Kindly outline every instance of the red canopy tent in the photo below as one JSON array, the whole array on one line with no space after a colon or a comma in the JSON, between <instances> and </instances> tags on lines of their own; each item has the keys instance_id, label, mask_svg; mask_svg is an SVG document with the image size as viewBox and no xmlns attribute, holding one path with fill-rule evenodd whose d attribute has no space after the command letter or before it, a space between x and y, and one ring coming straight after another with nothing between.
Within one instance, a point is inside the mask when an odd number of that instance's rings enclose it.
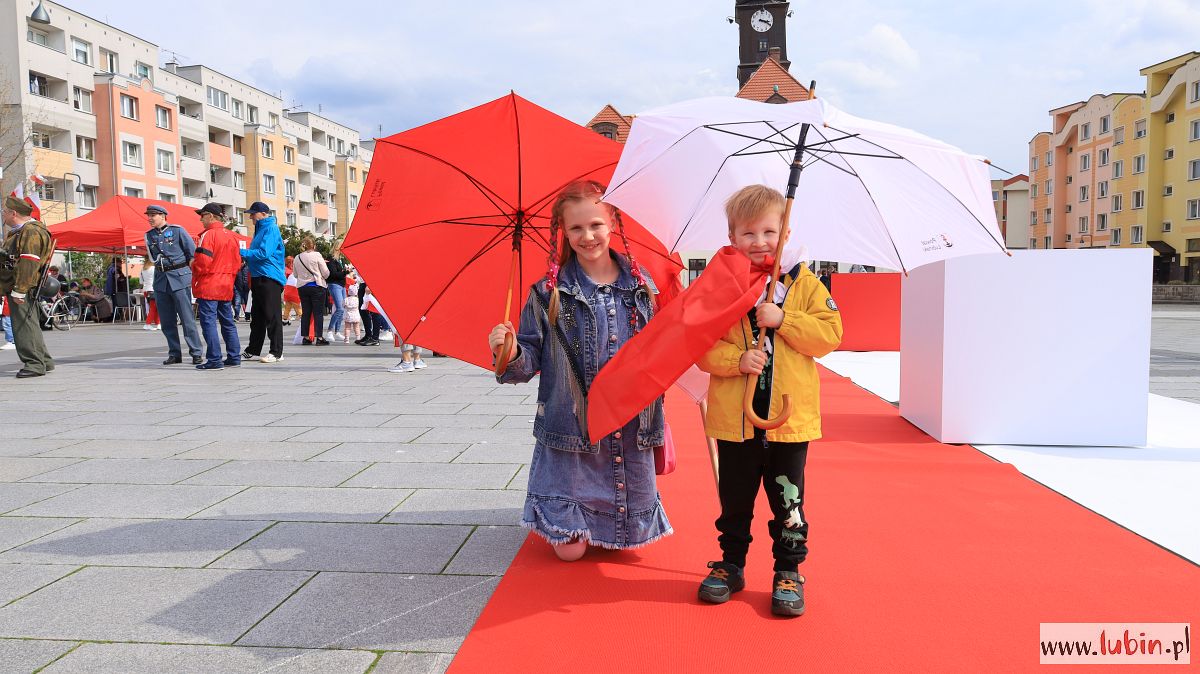
<instances>
[{"instance_id":1,"label":"red canopy tent","mask_svg":"<svg viewBox=\"0 0 1200 674\"><path fill-rule=\"evenodd\" d=\"M175 203L124 196L116 196L104 202L101 206L86 214L49 227L50 233L58 250L115 254L144 254L144 236L150 226L144 213L147 206L156 204L168 211L167 221L182 227L194 237L198 237L203 228L194 208Z\"/></svg>"}]
</instances>

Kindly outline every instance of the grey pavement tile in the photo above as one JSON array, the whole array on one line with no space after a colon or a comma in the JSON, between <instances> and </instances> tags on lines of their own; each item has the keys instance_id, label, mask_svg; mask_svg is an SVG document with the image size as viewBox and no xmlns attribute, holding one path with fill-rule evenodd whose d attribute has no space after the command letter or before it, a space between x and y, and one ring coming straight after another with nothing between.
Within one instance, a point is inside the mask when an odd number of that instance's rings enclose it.
<instances>
[{"instance_id":1,"label":"grey pavement tile","mask_svg":"<svg viewBox=\"0 0 1200 674\"><path fill-rule=\"evenodd\" d=\"M435 404L458 404L467 405L481 403L494 402L490 391L484 391L476 389L472 389L466 392L458 391L453 391L444 393L440 393L428 402Z\"/></svg>"},{"instance_id":2,"label":"grey pavement tile","mask_svg":"<svg viewBox=\"0 0 1200 674\"><path fill-rule=\"evenodd\" d=\"M451 574L499 575L504 574L529 534L527 530L519 526L482 526L477 528L444 571Z\"/></svg>"},{"instance_id":3,"label":"grey pavement tile","mask_svg":"<svg viewBox=\"0 0 1200 674\"><path fill-rule=\"evenodd\" d=\"M190 410L180 407L173 410L169 409L150 412L109 411L91 412L71 417L71 422L73 426L94 425L127 425L134 422L150 425L161 423L187 415Z\"/></svg>"},{"instance_id":4,"label":"grey pavement tile","mask_svg":"<svg viewBox=\"0 0 1200 674\"><path fill-rule=\"evenodd\" d=\"M327 674L333 673L363 674L376 658L376 654L368 651L259 648L244 647L114 643L107 644L87 643L43 671L48 674L74 672L111 672L125 674L160 674L166 672L186 672L190 674Z\"/></svg>"},{"instance_id":5,"label":"grey pavement tile","mask_svg":"<svg viewBox=\"0 0 1200 674\"><path fill-rule=\"evenodd\" d=\"M527 486L529 474L529 465L523 465L518 472L505 488L507 490L515 490L523 492L527 491Z\"/></svg>"},{"instance_id":6,"label":"grey pavement tile","mask_svg":"<svg viewBox=\"0 0 1200 674\"><path fill-rule=\"evenodd\" d=\"M80 520L73 518L50 518L8 517L0 517L0 552L23 544L78 522Z\"/></svg>"},{"instance_id":7,"label":"grey pavement tile","mask_svg":"<svg viewBox=\"0 0 1200 674\"><path fill-rule=\"evenodd\" d=\"M372 466L345 483L346 487L421 488L470 489L502 489L517 472L518 466L507 464L384 463L380 463Z\"/></svg>"},{"instance_id":8,"label":"grey pavement tile","mask_svg":"<svg viewBox=\"0 0 1200 674\"><path fill-rule=\"evenodd\" d=\"M525 500L525 493L502 489L460 490L420 489L384 520L385 522L408 523L490 525L512 525L520 521Z\"/></svg>"},{"instance_id":9,"label":"grey pavement tile","mask_svg":"<svg viewBox=\"0 0 1200 674\"><path fill-rule=\"evenodd\" d=\"M4 426L4 434L9 439L34 439L54 435L60 439L65 437L59 434L62 429L56 429L53 424L43 424L13 423Z\"/></svg>"},{"instance_id":10,"label":"grey pavement tile","mask_svg":"<svg viewBox=\"0 0 1200 674\"><path fill-rule=\"evenodd\" d=\"M84 460L69 466L27 478L25 482L130 484L172 484L220 465L220 460L127 459L93 458Z\"/></svg>"},{"instance_id":11,"label":"grey pavement tile","mask_svg":"<svg viewBox=\"0 0 1200 674\"><path fill-rule=\"evenodd\" d=\"M461 404L432 404L412 402L376 401L361 411L365 413L409 414L414 415L426 414L431 415L453 415L464 409L467 405Z\"/></svg>"},{"instance_id":12,"label":"grey pavement tile","mask_svg":"<svg viewBox=\"0 0 1200 674\"><path fill-rule=\"evenodd\" d=\"M0 634L20 637L109 641L138 641L229 644L313 575L305 572L204 569L107 568L89 567L0 610Z\"/></svg>"},{"instance_id":13,"label":"grey pavement tile","mask_svg":"<svg viewBox=\"0 0 1200 674\"><path fill-rule=\"evenodd\" d=\"M183 484L317 487L334 487L368 466L367 462L310 461L234 461L186 480Z\"/></svg>"},{"instance_id":14,"label":"grey pavement tile","mask_svg":"<svg viewBox=\"0 0 1200 674\"><path fill-rule=\"evenodd\" d=\"M75 646L77 642L61 641L4 639L0 638L0 674L27 674L38 670Z\"/></svg>"},{"instance_id":15,"label":"grey pavement tile","mask_svg":"<svg viewBox=\"0 0 1200 674\"><path fill-rule=\"evenodd\" d=\"M318 423L321 428L373 428L381 425L393 418L395 414L371 414L359 412L351 413L330 413L321 406L319 414L310 413L292 414L272 422L268 425L275 426L302 426L311 427Z\"/></svg>"},{"instance_id":16,"label":"grey pavement tile","mask_svg":"<svg viewBox=\"0 0 1200 674\"><path fill-rule=\"evenodd\" d=\"M438 573L445 567L471 531L470 527L460 526L282 522L215 562L211 568L266 569L359 572L424 573Z\"/></svg>"},{"instance_id":17,"label":"grey pavement tile","mask_svg":"<svg viewBox=\"0 0 1200 674\"><path fill-rule=\"evenodd\" d=\"M534 421L534 417L531 410L531 414L522 416L511 415L505 417L492 428L499 430L524 430L532 432Z\"/></svg>"},{"instance_id":18,"label":"grey pavement tile","mask_svg":"<svg viewBox=\"0 0 1200 674\"><path fill-rule=\"evenodd\" d=\"M446 374L438 376L433 382L434 386L441 389L445 392L451 390L469 391L473 389L481 389L485 391L489 391L497 386L494 375L478 368L472 375L462 374Z\"/></svg>"},{"instance_id":19,"label":"grey pavement tile","mask_svg":"<svg viewBox=\"0 0 1200 674\"><path fill-rule=\"evenodd\" d=\"M317 456L312 460L323 461L363 461L367 462L442 463L449 463L469 446L465 444L438 444L434 445L416 444L346 442Z\"/></svg>"},{"instance_id":20,"label":"grey pavement tile","mask_svg":"<svg viewBox=\"0 0 1200 674\"><path fill-rule=\"evenodd\" d=\"M33 592L65 576L80 567L80 565L41 565L0 563L0 607L18 598Z\"/></svg>"},{"instance_id":21,"label":"grey pavement tile","mask_svg":"<svg viewBox=\"0 0 1200 674\"><path fill-rule=\"evenodd\" d=\"M75 444L44 452L40 457L116 458L135 458L158 459L171 457L206 444L205 440L108 440L68 441Z\"/></svg>"},{"instance_id":22,"label":"grey pavement tile","mask_svg":"<svg viewBox=\"0 0 1200 674\"><path fill-rule=\"evenodd\" d=\"M48 437L39 439L18 439L0 438L0 457L24 457L42 454L79 443L79 440L61 439Z\"/></svg>"},{"instance_id":23,"label":"grey pavement tile","mask_svg":"<svg viewBox=\"0 0 1200 674\"><path fill-rule=\"evenodd\" d=\"M114 424L110 425L94 425L75 427L65 430L59 430L55 433L55 437L65 439L72 439L91 440L96 439L130 441L148 441L162 439L173 436L175 440L189 439L178 435L191 430L205 431L196 427L176 426L147 426L132 424Z\"/></svg>"},{"instance_id":24,"label":"grey pavement tile","mask_svg":"<svg viewBox=\"0 0 1200 674\"><path fill-rule=\"evenodd\" d=\"M453 428L491 428L501 420L500 416L486 415L406 415L394 415L390 420L382 424L383 428L398 427Z\"/></svg>"},{"instance_id":25,"label":"grey pavement tile","mask_svg":"<svg viewBox=\"0 0 1200 674\"><path fill-rule=\"evenodd\" d=\"M207 426L184 431L172 436L172 440L182 440L201 439L209 441L232 441L279 442L290 439L306 431L304 427L271 427ZM160 427L169 429L173 427Z\"/></svg>"},{"instance_id":26,"label":"grey pavement tile","mask_svg":"<svg viewBox=\"0 0 1200 674\"><path fill-rule=\"evenodd\" d=\"M18 483L0 483L0 514L46 499L68 492L79 487L79 485L65 485Z\"/></svg>"},{"instance_id":27,"label":"grey pavement tile","mask_svg":"<svg viewBox=\"0 0 1200 674\"><path fill-rule=\"evenodd\" d=\"M456 458L454 463L528 463L532 460L533 444L532 437L528 443L510 444L475 444Z\"/></svg>"},{"instance_id":28,"label":"grey pavement tile","mask_svg":"<svg viewBox=\"0 0 1200 674\"><path fill-rule=\"evenodd\" d=\"M445 674L454 656L449 653L400 653L390 652L383 655L373 670L371 674Z\"/></svg>"},{"instance_id":29,"label":"grey pavement tile","mask_svg":"<svg viewBox=\"0 0 1200 674\"><path fill-rule=\"evenodd\" d=\"M477 403L468 405L464 412L482 414L507 415L533 415L536 411L536 406L512 402L502 402L498 403Z\"/></svg>"},{"instance_id":30,"label":"grey pavement tile","mask_svg":"<svg viewBox=\"0 0 1200 674\"><path fill-rule=\"evenodd\" d=\"M76 463L81 460L73 458L19 457L0 457L0 482L16 482Z\"/></svg>"},{"instance_id":31,"label":"grey pavement tile","mask_svg":"<svg viewBox=\"0 0 1200 674\"><path fill-rule=\"evenodd\" d=\"M302 428L284 427L271 427L276 428L303 431L293 439L300 442L365 442L388 443L404 443L415 439L429 429L423 428L361 428L327 427L313 428L306 431Z\"/></svg>"},{"instance_id":32,"label":"grey pavement tile","mask_svg":"<svg viewBox=\"0 0 1200 674\"><path fill-rule=\"evenodd\" d=\"M292 441L280 442L245 440L221 440L208 443L180 454L174 458L187 459L259 460L284 461L304 461L335 447L339 443L331 442L309 443Z\"/></svg>"},{"instance_id":33,"label":"grey pavement tile","mask_svg":"<svg viewBox=\"0 0 1200 674\"><path fill-rule=\"evenodd\" d=\"M157 518L184 518L238 492L240 487L177 485L112 485L92 484L20 509L11 514L60 517Z\"/></svg>"},{"instance_id":34,"label":"grey pavement tile","mask_svg":"<svg viewBox=\"0 0 1200 674\"><path fill-rule=\"evenodd\" d=\"M361 411L372 404L372 397L368 395L360 395L350 399L340 400L321 400L320 409L323 416L329 414L348 414ZM279 413L291 415L297 413L297 404L293 401L268 403L257 411L269 413Z\"/></svg>"},{"instance_id":35,"label":"grey pavement tile","mask_svg":"<svg viewBox=\"0 0 1200 674\"><path fill-rule=\"evenodd\" d=\"M91 519L51 534L0 555L0 563L45 564L81 564L115 566L191 567L204 566L269 526L269 522L205 520L145 520Z\"/></svg>"},{"instance_id":36,"label":"grey pavement tile","mask_svg":"<svg viewBox=\"0 0 1200 674\"><path fill-rule=\"evenodd\" d=\"M237 413L231 412L214 412L205 411L185 415L168 421L159 422L160 425L222 427L233 426L258 427L267 425L290 415L280 413L244 412ZM311 424L292 424L296 425L313 425Z\"/></svg>"},{"instance_id":37,"label":"grey pavement tile","mask_svg":"<svg viewBox=\"0 0 1200 674\"><path fill-rule=\"evenodd\" d=\"M412 490L284 487L253 487L195 515L195 519L203 518L279 521L357 522L374 522L381 519L412 493Z\"/></svg>"},{"instance_id":38,"label":"grey pavement tile","mask_svg":"<svg viewBox=\"0 0 1200 674\"><path fill-rule=\"evenodd\" d=\"M259 624L237 643L247 645L355 647L377 649L451 653L457 650L494 589L499 579L467 576L322 573Z\"/></svg>"},{"instance_id":39,"label":"grey pavement tile","mask_svg":"<svg viewBox=\"0 0 1200 674\"><path fill-rule=\"evenodd\" d=\"M433 428L419 437L419 442L426 443L483 443L516 444L533 443L532 424L526 429L489 429L467 428Z\"/></svg>"}]
</instances>

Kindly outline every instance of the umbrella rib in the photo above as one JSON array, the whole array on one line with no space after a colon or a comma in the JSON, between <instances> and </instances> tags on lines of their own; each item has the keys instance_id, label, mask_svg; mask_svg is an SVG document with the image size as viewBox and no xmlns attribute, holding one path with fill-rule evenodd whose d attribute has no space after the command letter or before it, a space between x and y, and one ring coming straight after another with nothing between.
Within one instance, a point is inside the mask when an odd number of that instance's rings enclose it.
<instances>
[{"instance_id":1,"label":"umbrella rib","mask_svg":"<svg viewBox=\"0 0 1200 674\"><path fill-rule=\"evenodd\" d=\"M350 250L354 248L389 236L439 224L454 224L478 227L492 227L506 229L511 226L511 216L501 212L493 215L469 216L463 216L453 219L443 219L422 223L401 229L393 230L355 242L344 248L344 250ZM490 224L465 222L470 219L493 218L495 217L507 218L509 222L505 224Z\"/></svg>"},{"instance_id":2,"label":"umbrella rib","mask_svg":"<svg viewBox=\"0 0 1200 674\"><path fill-rule=\"evenodd\" d=\"M604 196L605 197L611 196L615 191L642 172L646 171L649 167L667 154L672 149L690 136L705 127L698 126L689 131L674 142L655 157L629 176L616 185L609 188Z\"/></svg>"},{"instance_id":3,"label":"umbrella rib","mask_svg":"<svg viewBox=\"0 0 1200 674\"><path fill-rule=\"evenodd\" d=\"M557 196L559 192L568 185L588 175L612 166L616 166L617 161L612 161L579 174L566 181L555 188L549 193L531 203L527 211L527 217L533 217L528 215L530 213L538 213L547 205L552 198ZM540 217L549 217L547 216L537 216Z\"/></svg>"},{"instance_id":4,"label":"umbrella rib","mask_svg":"<svg viewBox=\"0 0 1200 674\"><path fill-rule=\"evenodd\" d=\"M432 154L412 147L384 139L380 139L380 141L431 159L453 169L461 174L485 196L499 211L503 212L506 208L510 210L516 210L504 199L473 176L458 166ZM503 207L495 202L498 200L502 203Z\"/></svg>"},{"instance_id":5,"label":"umbrella rib","mask_svg":"<svg viewBox=\"0 0 1200 674\"><path fill-rule=\"evenodd\" d=\"M747 134L737 133L721 128L717 125L706 125L704 128L734 136L740 137L753 140L757 143L765 143L779 146L781 151L785 151L789 149L794 151L796 143L791 141L782 132L774 128L770 122L765 120L754 122L744 122L747 123L764 124L775 131L775 135L782 135L786 142L771 140L768 138L759 138ZM793 128L797 125L793 124L784 130Z\"/></svg>"},{"instance_id":6,"label":"umbrella rib","mask_svg":"<svg viewBox=\"0 0 1200 674\"><path fill-rule=\"evenodd\" d=\"M421 313L422 317L426 316L460 276L469 268L471 264L493 249L506 239L502 232L497 234L490 240L468 260L462 266L446 283L430 303L428 307ZM419 316L416 324L410 328L408 335L412 335L420 325L421 321Z\"/></svg>"},{"instance_id":7,"label":"umbrella rib","mask_svg":"<svg viewBox=\"0 0 1200 674\"><path fill-rule=\"evenodd\" d=\"M515 92L510 92L510 98L512 99L513 107L514 123L517 147L516 157L517 171L517 208L513 211L524 211L523 202L523 163L521 153L521 130Z\"/></svg>"},{"instance_id":8,"label":"umbrella rib","mask_svg":"<svg viewBox=\"0 0 1200 674\"><path fill-rule=\"evenodd\" d=\"M902 271L907 275L907 268L904 263L889 229L888 228L882 212L873 194L863 179L855 172L850 173L857 179L871 201L879 217L885 233L896 255L897 261L900 262ZM852 172L853 168L849 161L843 159Z\"/></svg>"},{"instance_id":9,"label":"umbrella rib","mask_svg":"<svg viewBox=\"0 0 1200 674\"><path fill-rule=\"evenodd\" d=\"M682 237L687 231L695 216L698 211L700 203L709 192L730 158L730 156L726 156L723 160L711 179L709 184L701 194L700 198L694 206L691 214L680 231L680 232L670 248L672 251L676 250Z\"/></svg>"},{"instance_id":10,"label":"umbrella rib","mask_svg":"<svg viewBox=\"0 0 1200 674\"><path fill-rule=\"evenodd\" d=\"M1007 248L1001 241L997 240L995 236L977 216L952 192L936 179L931 176L922 168L906 157L892 150L867 139L862 139L866 142L888 152L892 153L915 168L928 178L936 185L953 198L980 226L997 245L999 245L1002 251L1007 253ZM834 128L842 134L847 132Z\"/></svg>"}]
</instances>

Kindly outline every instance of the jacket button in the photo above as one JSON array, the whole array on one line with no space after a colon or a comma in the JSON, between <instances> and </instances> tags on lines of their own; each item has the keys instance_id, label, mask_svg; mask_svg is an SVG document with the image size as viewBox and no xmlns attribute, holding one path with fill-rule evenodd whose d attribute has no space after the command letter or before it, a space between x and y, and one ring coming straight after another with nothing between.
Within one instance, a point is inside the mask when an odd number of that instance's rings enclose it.
<instances>
[{"instance_id":1,"label":"jacket button","mask_svg":"<svg viewBox=\"0 0 1200 674\"><path fill-rule=\"evenodd\" d=\"M618 482L616 486L618 490L623 490L624 488L624 484L620 482Z\"/></svg>"},{"instance_id":2,"label":"jacket button","mask_svg":"<svg viewBox=\"0 0 1200 674\"><path fill-rule=\"evenodd\" d=\"M608 312L608 316L615 316L616 312L616 310L614 309L609 309Z\"/></svg>"},{"instance_id":3,"label":"jacket button","mask_svg":"<svg viewBox=\"0 0 1200 674\"><path fill-rule=\"evenodd\" d=\"M616 431L613 435L615 439L621 439L622 435L620 431Z\"/></svg>"},{"instance_id":4,"label":"jacket button","mask_svg":"<svg viewBox=\"0 0 1200 674\"><path fill-rule=\"evenodd\" d=\"M620 464L623 462L623 458L621 456L617 456L616 458L615 456L615 463Z\"/></svg>"},{"instance_id":5,"label":"jacket button","mask_svg":"<svg viewBox=\"0 0 1200 674\"><path fill-rule=\"evenodd\" d=\"M614 343L617 341L617 337L615 334L611 334L609 339L610 343Z\"/></svg>"},{"instance_id":6,"label":"jacket button","mask_svg":"<svg viewBox=\"0 0 1200 674\"><path fill-rule=\"evenodd\" d=\"M626 509L624 506L622 506L618 508L618 512L623 513L627 510Z\"/></svg>"}]
</instances>

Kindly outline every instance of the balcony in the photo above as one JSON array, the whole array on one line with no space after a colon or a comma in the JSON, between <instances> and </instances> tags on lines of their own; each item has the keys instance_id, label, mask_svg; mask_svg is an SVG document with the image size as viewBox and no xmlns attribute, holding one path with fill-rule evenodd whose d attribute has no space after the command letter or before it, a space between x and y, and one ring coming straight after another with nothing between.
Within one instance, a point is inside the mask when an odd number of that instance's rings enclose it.
<instances>
[{"instance_id":1,"label":"balcony","mask_svg":"<svg viewBox=\"0 0 1200 674\"><path fill-rule=\"evenodd\" d=\"M200 201L201 206L209 200L209 195L207 183L184 177L182 182L183 186L183 196L201 200Z\"/></svg>"},{"instance_id":2,"label":"balcony","mask_svg":"<svg viewBox=\"0 0 1200 674\"><path fill-rule=\"evenodd\" d=\"M48 99L69 105L70 88L67 81L57 77L31 70L28 73L28 90L32 96L44 99Z\"/></svg>"},{"instance_id":3,"label":"balcony","mask_svg":"<svg viewBox=\"0 0 1200 674\"><path fill-rule=\"evenodd\" d=\"M184 156L180 161L180 167L181 177L186 181L190 180L195 182L206 183L211 177L207 162L202 159L198 159L188 156Z\"/></svg>"},{"instance_id":4,"label":"balcony","mask_svg":"<svg viewBox=\"0 0 1200 674\"><path fill-rule=\"evenodd\" d=\"M239 200L239 194L230 186L215 184L210 184L209 189L211 193L209 200L226 206L227 216L233 216L234 214L231 207L235 207L244 202L244 195Z\"/></svg>"}]
</instances>

